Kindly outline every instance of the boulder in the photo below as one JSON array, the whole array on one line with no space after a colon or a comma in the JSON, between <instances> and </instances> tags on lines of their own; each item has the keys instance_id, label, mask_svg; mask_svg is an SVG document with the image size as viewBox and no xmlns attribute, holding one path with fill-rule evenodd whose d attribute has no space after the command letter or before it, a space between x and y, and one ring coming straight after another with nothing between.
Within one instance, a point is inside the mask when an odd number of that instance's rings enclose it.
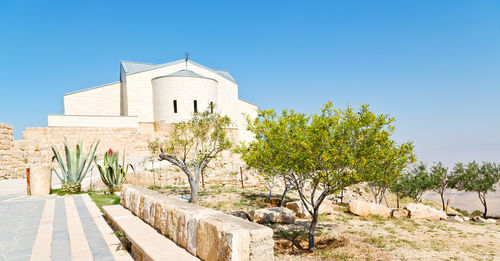
<instances>
[{"instance_id":1,"label":"boulder","mask_svg":"<svg viewBox=\"0 0 500 261\"><path fill-rule=\"evenodd\" d=\"M491 218L487 219L484 218L480 216L476 216L471 219L474 221L480 223L488 223L492 224L497 222L496 220Z\"/></svg>"},{"instance_id":2,"label":"boulder","mask_svg":"<svg viewBox=\"0 0 500 261\"><path fill-rule=\"evenodd\" d=\"M462 217L464 221L470 221L470 218L466 216L464 216Z\"/></svg>"},{"instance_id":3,"label":"boulder","mask_svg":"<svg viewBox=\"0 0 500 261\"><path fill-rule=\"evenodd\" d=\"M408 211L406 209L400 208L396 208L392 210L391 214L392 218L401 219L399 218L404 218L408 217Z\"/></svg>"},{"instance_id":4,"label":"boulder","mask_svg":"<svg viewBox=\"0 0 500 261\"><path fill-rule=\"evenodd\" d=\"M306 218L311 216L304 206L304 204L299 200L300 201L289 202L286 204L286 208L293 210L298 218ZM322 203L319 208L319 214L332 214L336 211L340 211L342 209L340 206L336 205L330 200L325 199Z\"/></svg>"},{"instance_id":5,"label":"boulder","mask_svg":"<svg viewBox=\"0 0 500 261\"><path fill-rule=\"evenodd\" d=\"M405 208L409 213L409 217L412 219L419 219L438 220L436 221L442 220L446 220L447 216L445 212L443 211L438 210L432 207L427 205L410 203Z\"/></svg>"},{"instance_id":6,"label":"boulder","mask_svg":"<svg viewBox=\"0 0 500 261\"><path fill-rule=\"evenodd\" d=\"M232 212L232 215L243 219L246 220L248 220L248 213L244 211L243 211L239 210L241 211L236 211Z\"/></svg>"},{"instance_id":7,"label":"boulder","mask_svg":"<svg viewBox=\"0 0 500 261\"><path fill-rule=\"evenodd\" d=\"M449 221L460 222L460 223L464 222L464 219L461 217L457 215L453 216L448 216L447 219Z\"/></svg>"},{"instance_id":8,"label":"boulder","mask_svg":"<svg viewBox=\"0 0 500 261\"><path fill-rule=\"evenodd\" d=\"M295 212L297 217L300 218L305 218L310 216L309 212L305 209L304 204L300 201L296 201L292 202L288 202L285 207Z\"/></svg>"},{"instance_id":9,"label":"boulder","mask_svg":"<svg viewBox=\"0 0 500 261\"><path fill-rule=\"evenodd\" d=\"M363 201L359 200L351 200L349 204L349 211L354 214L359 216L366 217L373 215L377 215L382 217L387 218L391 216L391 209L388 208L382 205L377 204Z\"/></svg>"},{"instance_id":10,"label":"boulder","mask_svg":"<svg viewBox=\"0 0 500 261\"><path fill-rule=\"evenodd\" d=\"M275 223L290 224L295 223L296 216L295 212L289 209L281 207L275 208L269 208L253 210L249 211L248 215L250 220L254 222L262 224L269 223Z\"/></svg>"},{"instance_id":11,"label":"boulder","mask_svg":"<svg viewBox=\"0 0 500 261\"><path fill-rule=\"evenodd\" d=\"M497 222L496 219L488 218L490 219L486 219L485 222L486 223L493 224Z\"/></svg>"}]
</instances>

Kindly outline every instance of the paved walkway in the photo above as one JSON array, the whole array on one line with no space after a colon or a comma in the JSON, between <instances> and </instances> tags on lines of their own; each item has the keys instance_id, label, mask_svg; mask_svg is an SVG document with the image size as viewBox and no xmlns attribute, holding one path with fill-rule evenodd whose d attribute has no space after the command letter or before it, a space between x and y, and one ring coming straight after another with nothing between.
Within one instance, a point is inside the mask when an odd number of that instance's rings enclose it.
<instances>
[{"instance_id":1,"label":"paved walkway","mask_svg":"<svg viewBox=\"0 0 500 261\"><path fill-rule=\"evenodd\" d=\"M87 194L64 196L26 197L26 180L9 180L0 182L0 260L86 260L133 260L127 252L119 249L119 240L105 221L100 211Z\"/></svg>"}]
</instances>

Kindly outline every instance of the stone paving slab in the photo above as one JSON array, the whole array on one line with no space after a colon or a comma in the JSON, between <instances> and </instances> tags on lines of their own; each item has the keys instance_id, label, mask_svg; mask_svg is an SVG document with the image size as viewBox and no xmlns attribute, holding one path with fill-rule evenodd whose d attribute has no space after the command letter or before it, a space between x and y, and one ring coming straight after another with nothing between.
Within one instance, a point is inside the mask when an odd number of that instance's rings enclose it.
<instances>
[{"instance_id":1,"label":"stone paving slab","mask_svg":"<svg viewBox=\"0 0 500 261\"><path fill-rule=\"evenodd\" d=\"M14 180L0 181L0 261L56 260L122 260L131 261L132 259L126 251L117 249L120 244L118 239L107 224L96 206L86 194L59 197L54 195L41 197L26 197L26 180Z\"/></svg>"}]
</instances>

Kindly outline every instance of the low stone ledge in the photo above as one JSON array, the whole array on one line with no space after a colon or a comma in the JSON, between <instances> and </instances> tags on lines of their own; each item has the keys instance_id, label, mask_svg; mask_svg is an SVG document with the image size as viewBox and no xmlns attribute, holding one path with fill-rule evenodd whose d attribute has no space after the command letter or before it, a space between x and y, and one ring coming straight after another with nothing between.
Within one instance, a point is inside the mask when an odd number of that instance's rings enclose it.
<instances>
[{"instance_id":1,"label":"low stone ledge","mask_svg":"<svg viewBox=\"0 0 500 261\"><path fill-rule=\"evenodd\" d=\"M134 259L144 261L178 260L195 261L200 259L197 258L178 246L173 242L160 234L155 230L123 207L118 205L113 205L111 206L104 206L103 208L105 215L115 229L122 231L126 238L130 243L131 253Z\"/></svg>"},{"instance_id":2,"label":"low stone ledge","mask_svg":"<svg viewBox=\"0 0 500 261\"><path fill-rule=\"evenodd\" d=\"M121 204L158 231L192 254L197 256L203 260L270 260L274 258L273 248L274 244L273 238L273 232L270 228L210 209L205 208L176 199L139 186L135 187L124 185L122 189Z\"/></svg>"}]
</instances>

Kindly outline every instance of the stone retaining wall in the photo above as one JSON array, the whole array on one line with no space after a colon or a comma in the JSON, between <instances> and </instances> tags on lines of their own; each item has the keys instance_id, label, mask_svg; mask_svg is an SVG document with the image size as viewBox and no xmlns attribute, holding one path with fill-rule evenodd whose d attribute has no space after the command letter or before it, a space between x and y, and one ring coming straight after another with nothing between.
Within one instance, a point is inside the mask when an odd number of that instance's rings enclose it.
<instances>
[{"instance_id":1,"label":"stone retaining wall","mask_svg":"<svg viewBox=\"0 0 500 261\"><path fill-rule=\"evenodd\" d=\"M140 187L135 187L124 185L121 192L121 204L158 231L202 260L249 260L253 261L262 260L270 260L274 258L273 249L274 245L273 232L270 228L210 209L205 208Z\"/></svg>"},{"instance_id":2,"label":"stone retaining wall","mask_svg":"<svg viewBox=\"0 0 500 261\"><path fill-rule=\"evenodd\" d=\"M18 153L18 149L15 145L13 137L13 128L11 125L0 123L0 179L5 178L15 178L24 177L26 172L24 164L24 158Z\"/></svg>"}]
</instances>

